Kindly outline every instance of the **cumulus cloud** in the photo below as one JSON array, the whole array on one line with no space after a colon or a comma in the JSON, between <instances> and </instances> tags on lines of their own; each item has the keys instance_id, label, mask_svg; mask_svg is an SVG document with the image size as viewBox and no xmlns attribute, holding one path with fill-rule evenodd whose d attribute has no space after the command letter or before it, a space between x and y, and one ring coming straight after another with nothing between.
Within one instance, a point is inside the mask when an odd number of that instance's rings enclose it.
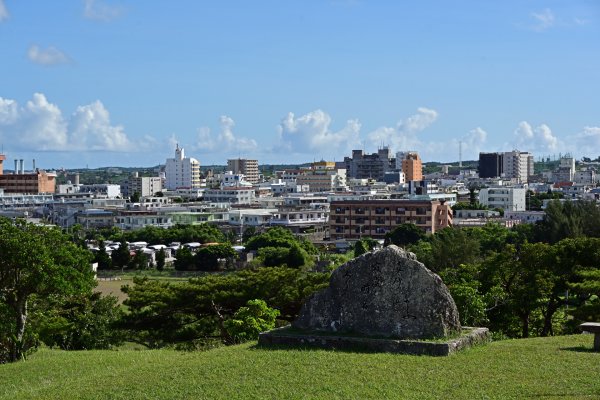
<instances>
[{"instance_id":1,"label":"cumulus cloud","mask_svg":"<svg viewBox=\"0 0 600 400\"><path fill-rule=\"evenodd\" d=\"M547 8L540 12L535 12L531 13L531 17L534 19L534 23L531 27L534 31L541 32L546 30L554 26L556 21L553 12Z\"/></svg>"},{"instance_id":2,"label":"cumulus cloud","mask_svg":"<svg viewBox=\"0 0 600 400\"><path fill-rule=\"evenodd\" d=\"M84 9L83 14L85 18L93 20L105 22L109 22L121 16L123 12L123 8L119 6L110 5L102 1L98 0L84 0Z\"/></svg>"},{"instance_id":3,"label":"cumulus cloud","mask_svg":"<svg viewBox=\"0 0 600 400\"><path fill-rule=\"evenodd\" d=\"M0 141L6 144L10 144L11 150L24 151L88 151L93 150L116 151L130 151L134 149L122 126L115 126L111 124L109 112L100 101L80 107L66 120L58 106L48 101L44 94L36 93L25 105L20 106L15 100L0 98Z\"/></svg>"},{"instance_id":4,"label":"cumulus cloud","mask_svg":"<svg viewBox=\"0 0 600 400\"><path fill-rule=\"evenodd\" d=\"M330 115L319 109L298 117L291 112L286 115L281 121L277 128L280 140L279 148L296 153L310 153L327 151L333 153L341 151L345 152L359 145L359 136L361 125L359 121L355 119L347 120L345 126L340 130L334 132L331 128L332 119Z\"/></svg>"},{"instance_id":5,"label":"cumulus cloud","mask_svg":"<svg viewBox=\"0 0 600 400\"><path fill-rule=\"evenodd\" d=\"M76 147L91 150L102 150L117 151L131 148L131 144L124 131L123 127L119 125L115 126L111 125L110 116L108 111L100 101L96 101L91 104L78 107L71 117L69 123L70 144Z\"/></svg>"},{"instance_id":6,"label":"cumulus cloud","mask_svg":"<svg viewBox=\"0 0 600 400\"><path fill-rule=\"evenodd\" d=\"M258 148L257 142L253 139L238 137L234 134L233 130L235 123L231 117L224 115L220 117L220 129L218 134L214 138L209 127L202 127L198 129L196 143L193 149L204 152L209 152L217 150L227 152L244 152L253 151Z\"/></svg>"},{"instance_id":7,"label":"cumulus cloud","mask_svg":"<svg viewBox=\"0 0 600 400\"><path fill-rule=\"evenodd\" d=\"M0 0L0 22L1 22L7 19L9 16L8 12L4 3L4 0Z\"/></svg>"},{"instance_id":8,"label":"cumulus cloud","mask_svg":"<svg viewBox=\"0 0 600 400\"><path fill-rule=\"evenodd\" d=\"M549 126L545 124L542 124L534 128L526 121L521 121L518 125L514 132L514 137L513 148L525 151L542 152L553 152L558 150L562 146L559 140L552 132Z\"/></svg>"},{"instance_id":9,"label":"cumulus cloud","mask_svg":"<svg viewBox=\"0 0 600 400\"><path fill-rule=\"evenodd\" d=\"M69 63L70 59L65 53L55 47L50 46L45 49L40 48L39 46L34 44L29 49L27 54L30 61L40 65L49 66Z\"/></svg>"},{"instance_id":10,"label":"cumulus cloud","mask_svg":"<svg viewBox=\"0 0 600 400\"><path fill-rule=\"evenodd\" d=\"M423 107L417 108L417 113L405 119L398 122L395 127L381 127L368 134L368 137L372 143L376 145L385 144L389 145L396 150L417 150L423 147L424 144L417 135L434 123L438 117L437 111ZM425 146L432 150L435 144Z\"/></svg>"},{"instance_id":11,"label":"cumulus cloud","mask_svg":"<svg viewBox=\"0 0 600 400\"><path fill-rule=\"evenodd\" d=\"M476 127L470 131L462 139L462 151L463 159L477 159L480 152L484 146L487 140L487 132L480 127Z\"/></svg>"},{"instance_id":12,"label":"cumulus cloud","mask_svg":"<svg viewBox=\"0 0 600 400\"><path fill-rule=\"evenodd\" d=\"M571 151L579 156L587 156L593 158L595 158L600 155L600 127L594 127L586 126L581 132L567 137L567 141L571 144Z\"/></svg>"}]
</instances>

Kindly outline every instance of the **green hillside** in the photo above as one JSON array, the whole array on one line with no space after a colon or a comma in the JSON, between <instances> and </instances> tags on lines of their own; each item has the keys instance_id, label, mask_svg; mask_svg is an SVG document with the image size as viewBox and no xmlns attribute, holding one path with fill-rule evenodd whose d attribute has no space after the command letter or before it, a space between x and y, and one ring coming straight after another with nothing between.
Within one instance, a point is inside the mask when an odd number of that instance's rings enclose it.
<instances>
[{"instance_id":1,"label":"green hillside","mask_svg":"<svg viewBox=\"0 0 600 400\"><path fill-rule=\"evenodd\" d=\"M180 352L168 350L67 352L43 349L24 362L0 366L0 399L234 399L243 398L252 399L323 398L327 399L402 398L452 399L523 398L600 398L600 353L590 352L593 338L590 334L558 337L499 341L445 358L315 350L262 349L251 344L220 348L205 352Z\"/></svg>"}]
</instances>

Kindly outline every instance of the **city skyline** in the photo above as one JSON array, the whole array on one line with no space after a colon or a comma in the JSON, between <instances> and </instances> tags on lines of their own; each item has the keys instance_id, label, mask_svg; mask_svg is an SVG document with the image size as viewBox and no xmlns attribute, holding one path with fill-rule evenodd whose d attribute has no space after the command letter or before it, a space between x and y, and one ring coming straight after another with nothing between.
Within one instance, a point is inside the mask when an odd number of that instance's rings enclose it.
<instances>
[{"instance_id":1,"label":"city skyline","mask_svg":"<svg viewBox=\"0 0 600 400\"><path fill-rule=\"evenodd\" d=\"M177 142L202 165L224 165L229 158L250 158L266 164L293 164L323 159L340 161L355 148L371 152L386 144L394 151L416 150L426 161L457 161L462 141L462 160L475 160L480 151L530 151L537 157L569 152L576 157L600 155L600 117L597 97L600 87L600 5L584 0L572 2L545 1L486 3L464 1L458 6L435 1L403 4L354 0L291 2L220 2L216 4L186 1L176 3L84 0L60 3L0 0L0 147L9 159L35 159L40 168L76 168L114 165L135 167L161 164L173 154Z\"/></svg>"}]
</instances>

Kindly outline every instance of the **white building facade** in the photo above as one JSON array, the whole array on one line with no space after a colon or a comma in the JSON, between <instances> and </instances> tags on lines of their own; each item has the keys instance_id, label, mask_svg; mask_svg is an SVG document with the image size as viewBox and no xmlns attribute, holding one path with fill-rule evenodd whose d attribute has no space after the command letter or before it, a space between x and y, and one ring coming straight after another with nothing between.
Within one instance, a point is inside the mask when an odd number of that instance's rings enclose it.
<instances>
[{"instance_id":1,"label":"white building facade","mask_svg":"<svg viewBox=\"0 0 600 400\"><path fill-rule=\"evenodd\" d=\"M485 188L480 190L479 195L479 202L482 204L491 208L500 208L507 211L524 211L526 208L526 188L493 187L491 188Z\"/></svg>"},{"instance_id":2,"label":"white building facade","mask_svg":"<svg viewBox=\"0 0 600 400\"><path fill-rule=\"evenodd\" d=\"M186 189L195 189L200 188L201 183L200 176L200 165L197 159L191 158L186 158L184 154L184 149L177 146L174 158L170 158L166 160L165 172L166 178L165 186L167 190Z\"/></svg>"},{"instance_id":3,"label":"white building facade","mask_svg":"<svg viewBox=\"0 0 600 400\"><path fill-rule=\"evenodd\" d=\"M528 177L534 174L534 160L533 155L527 152L521 152L517 150L503 153L503 175L508 178L516 179L518 183L528 183Z\"/></svg>"}]
</instances>

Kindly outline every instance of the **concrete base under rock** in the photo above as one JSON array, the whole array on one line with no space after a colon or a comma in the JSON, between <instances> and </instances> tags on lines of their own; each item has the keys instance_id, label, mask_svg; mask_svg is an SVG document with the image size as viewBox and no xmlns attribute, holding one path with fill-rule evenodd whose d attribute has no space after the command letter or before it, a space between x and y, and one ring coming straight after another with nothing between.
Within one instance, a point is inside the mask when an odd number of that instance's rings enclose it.
<instances>
[{"instance_id":1,"label":"concrete base under rock","mask_svg":"<svg viewBox=\"0 0 600 400\"><path fill-rule=\"evenodd\" d=\"M464 327L460 336L445 340L441 339L432 341L416 340L401 340L385 338L378 338L355 336L348 336L332 334L324 334L320 332L310 333L298 331L287 326L259 334L258 346L283 346L306 347L315 347L327 349L360 350L366 351L396 353L417 355L446 356L474 345L489 342L491 337L488 328L478 328Z\"/></svg>"}]
</instances>

